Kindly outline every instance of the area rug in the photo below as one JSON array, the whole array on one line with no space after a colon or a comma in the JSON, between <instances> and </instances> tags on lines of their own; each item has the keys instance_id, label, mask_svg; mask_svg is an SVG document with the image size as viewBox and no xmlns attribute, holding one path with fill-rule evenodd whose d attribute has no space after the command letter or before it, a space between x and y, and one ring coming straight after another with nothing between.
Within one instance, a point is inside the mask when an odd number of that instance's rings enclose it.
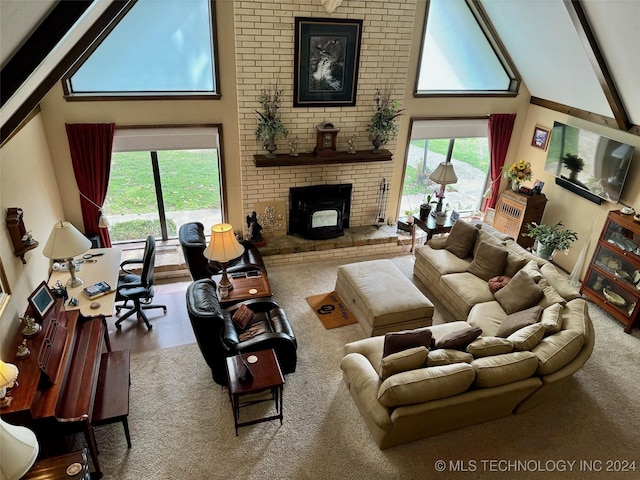
<instances>
[{"instance_id":1,"label":"area rug","mask_svg":"<svg viewBox=\"0 0 640 480\"><path fill-rule=\"evenodd\" d=\"M357 319L353 315L337 293L333 292L306 297L306 299L323 325L327 329L331 329L356 323Z\"/></svg>"}]
</instances>

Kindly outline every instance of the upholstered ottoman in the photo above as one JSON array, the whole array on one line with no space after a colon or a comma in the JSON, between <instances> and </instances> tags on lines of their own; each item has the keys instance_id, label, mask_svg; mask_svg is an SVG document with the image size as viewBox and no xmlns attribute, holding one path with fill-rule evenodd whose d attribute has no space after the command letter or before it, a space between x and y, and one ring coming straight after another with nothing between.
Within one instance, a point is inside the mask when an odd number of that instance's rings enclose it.
<instances>
[{"instance_id":1,"label":"upholstered ottoman","mask_svg":"<svg viewBox=\"0 0 640 480\"><path fill-rule=\"evenodd\" d=\"M432 303L421 292L389 259L382 259L344 265L338 267L335 290L358 320L366 335L371 336L381 335L387 332L418 328L431 325L434 308Z\"/></svg>"}]
</instances>

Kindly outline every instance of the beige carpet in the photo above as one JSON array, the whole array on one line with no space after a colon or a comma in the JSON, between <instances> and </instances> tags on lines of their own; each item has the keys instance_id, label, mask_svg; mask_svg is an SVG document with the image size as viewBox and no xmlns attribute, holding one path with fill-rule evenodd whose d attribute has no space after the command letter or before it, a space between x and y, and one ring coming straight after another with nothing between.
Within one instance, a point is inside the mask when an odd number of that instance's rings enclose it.
<instances>
[{"instance_id":1,"label":"beige carpet","mask_svg":"<svg viewBox=\"0 0 640 480\"><path fill-rule=\"evenodd\" d=\"M355 317L345 304L339 295L334 291L326 293L310 296L306 298L307 301L316 314L318 318L326 329L336 328L356 323L357 319Z\"/></svg>"},{"instance_id":2,"label":"beige carpet","mask_svg":"<svg viewBox=\"0 0 640 480\"><path fill-rule=\"evenodd\" d=\"M96 432L105 479L326 479L476 479L549 478L568 479L639 478L639 471L625 474L604 472L608 460L633 460L640 469L640 419L639 396L640 334L624 335L622 326L595 307L591 308L597 337L594 353L583 369L562 385L558 395L532 411L382 451L377 448L344 385L339 367L343 344L364 337L358 324L326 331L304 298L334 289L337 261L303 266L269 268L270 281L277 299L286 311L299 341L298 370L287 376L284 394L284 423L270 422L242 428L236 438L227 391L215 384L196 344L133 355L130 423L133 447L128 451L121 425L102 426ZM405 274L411 275L413 257L409 255L392 259ZM579 461L587 461L603 471L585 472ZM445 473L436 471L436 461L444 460ZM450 472L452 465L467 472ZM437 313L436 322L443 320Z\"/></svg>"}]
</instances>

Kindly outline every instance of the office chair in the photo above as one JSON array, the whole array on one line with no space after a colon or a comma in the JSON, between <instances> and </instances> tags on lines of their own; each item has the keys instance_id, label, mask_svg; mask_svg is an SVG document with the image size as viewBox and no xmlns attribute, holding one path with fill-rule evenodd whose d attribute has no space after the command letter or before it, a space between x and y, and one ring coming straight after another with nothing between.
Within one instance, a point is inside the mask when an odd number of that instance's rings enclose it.
<instances>
[{"instance_id":1,"label":"office chair","mask_svg":"<svg viewBox=\"0 0 640 480\"><path fill-rule=\"evenodd\" d=\"M123 261L120 265L122 273L119 277L116 295L116 302L121 301L125 302L121 305L116 305L116 311L118 315L123 308L128 308L129 310L126 314L117 320L115 324L117 329L121 329L120 323L135 313L137 316L138 320L142 319L149 330L153 328L143 310L162 308L165 315L168 308L164 305L159 305L151 304L154 294L153 286L155 282L154 273L155 251L155 239L153 235L147 236L143 259L132 259ZM127 268L133 264L142 264L142 271L140 275L136 274ZM132 307L127 306L129 299L134 303Z\"/></svg>"}]
</instances>

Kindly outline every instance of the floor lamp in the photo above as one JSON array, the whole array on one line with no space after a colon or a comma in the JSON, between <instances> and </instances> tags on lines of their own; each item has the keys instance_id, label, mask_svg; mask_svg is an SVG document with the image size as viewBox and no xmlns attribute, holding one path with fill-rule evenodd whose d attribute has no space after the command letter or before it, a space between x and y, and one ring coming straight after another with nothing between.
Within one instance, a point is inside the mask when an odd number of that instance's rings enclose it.
<instances>
[{"instance_id":1,"label":"floor lamp","mask_svg":"<svg viewBox=\"0 0 640 480\"><path fill-rule=\"evenodd\" d=\"M245 249L238 241L233 230L232 224L217 224L211 227L211 233L210 242L204 252L204 256L210 260L215 261L220 263L222 270L222 278L218 285L221 298L226 298L228 291L234 287L229 280L226 269L228 262L239 257L244 253Z\"/></svg>"}]
</instances>

